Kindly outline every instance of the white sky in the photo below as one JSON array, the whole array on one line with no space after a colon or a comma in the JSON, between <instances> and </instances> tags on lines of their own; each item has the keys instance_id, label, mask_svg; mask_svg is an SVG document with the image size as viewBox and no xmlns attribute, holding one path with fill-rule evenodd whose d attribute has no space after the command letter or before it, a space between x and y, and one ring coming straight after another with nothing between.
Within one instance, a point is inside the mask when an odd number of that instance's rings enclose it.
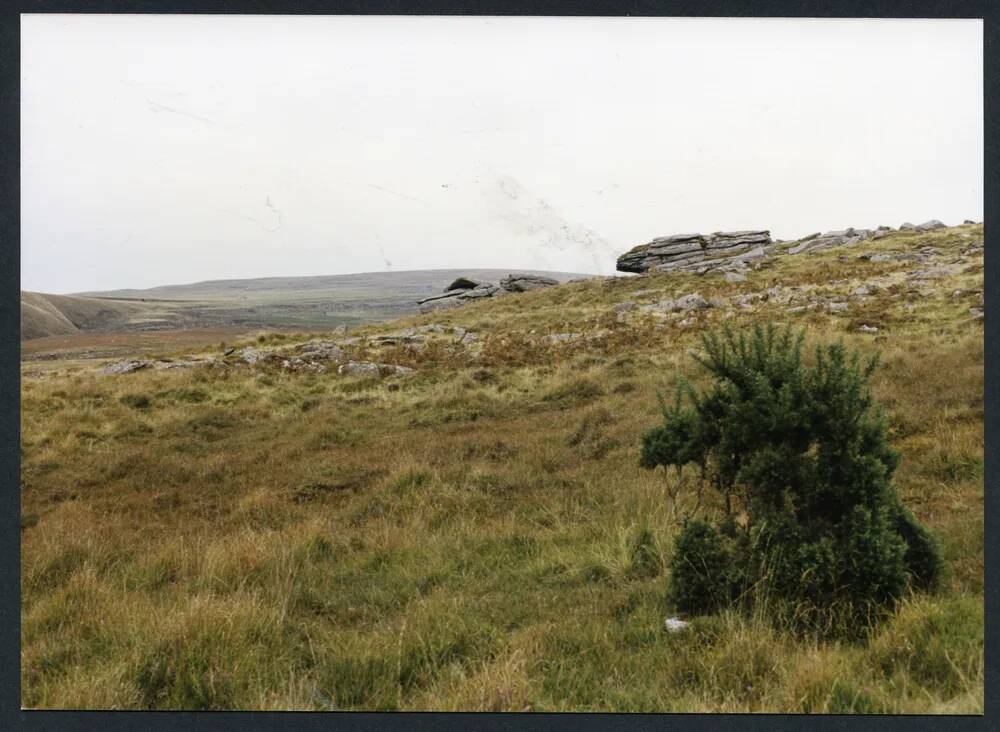
<instances>
[{"instance_id":1,"label":"white sky","mask_svg":"<svg viewBox=\"0 0 1000 732\"><path fill-rule=\"evenodd\" d=\"M454 267L528 268L611 273L616 255L657 235L764 227L785 240L818 230L983 217L982 24L975 20L867 20L23 15L22 20L22 287L33 291L69 292L232 278Z\"/></svg>"}]
</instances>

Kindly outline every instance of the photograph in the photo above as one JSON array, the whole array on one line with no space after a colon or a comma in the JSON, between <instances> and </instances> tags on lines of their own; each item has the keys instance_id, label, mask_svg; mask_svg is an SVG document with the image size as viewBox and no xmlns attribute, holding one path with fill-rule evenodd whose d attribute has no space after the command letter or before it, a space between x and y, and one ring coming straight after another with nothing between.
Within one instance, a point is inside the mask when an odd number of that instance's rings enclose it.
<instances>
[{"instance_id":1,"label":"photograph","mask_svg":"<svg viewBox=\"0 0 1000 732\"><path fill-rule=\"evenodd\" d=\"M894 18L208 14L23 12L19 17L19 134L19 331L11 330L11 399L20 398L10 476L19 475L19 593L21 718L42 710L922 715L985 714L984 621L984 234L985 182L984 19Z\"/></svg>"}]
</instances>

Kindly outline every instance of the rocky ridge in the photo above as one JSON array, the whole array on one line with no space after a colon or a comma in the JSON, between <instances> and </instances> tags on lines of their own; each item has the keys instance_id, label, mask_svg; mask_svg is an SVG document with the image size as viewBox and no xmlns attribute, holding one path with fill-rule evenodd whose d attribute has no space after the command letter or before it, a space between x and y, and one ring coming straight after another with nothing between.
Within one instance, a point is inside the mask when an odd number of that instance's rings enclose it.
<instances>
[{"instance_id":1,"label":"rocky ridge","mask_svg":"<svg viewBox=\"0 0 1000 732\"><path fill-rule=\"evenodd\" d=\"M791 242L773 241L768 230L753 231L717 232L710 234L680 234L656 238L650 242L635 247L618 258L616 268L621 272L641 273L649 271L693 271L701 273L717 270L738 275L726 277L731 281L740 281L739 274L753 262L774 255L797 254L840 246L852 246L868 239L879 239L894 230L889 226L881 226L876 229L860 229L850 228L823 233L817 232ZM946 227L939 220L932 220L916 226L905 222L898 230L924 232Z\"/></svg>"},{"instance_id":2,"label":"rocky ridge","mask_svg":"<svg viewBox=\"0 0 1000 732\"><path fill-rule=\"evenodd\" d=\"M512 274L500 280L499 284L476 280L462 276L455 280L440 294L419 301L420 313L426 313L435 310L460 306L479 299L513 293L523 292L559 284L558 280L541 276Z\"/></svg>"},{"instance_id":3,"label":"rocky ridge","mask_svg":"<svg viewBox=\"0 0 1000 732\"><path fill-rule=\"evenodd\" d=\"M884 309L894 303L903 317L935 298L947 303L963 320L982 321L984 315L982 281L969 278L982 271L983 241L981 228L969 229L964 225L936 238L912 238L918 231L900 231L892 238L874 243L884 229L839 231L797 241L788 250L812 243L812 250L840 247L846 249L828 261L844 263L846 276L757 285L759 262L753 260L741 270L724 269L725 279L737 287L706 281L703 288L687 277L674 287L664 278L613 277L604 279L599 289L622 293L591 316L516 333L476 332L454 324L424 323L393 330L348 334L344 328L324 338L290 345L265 334L249 334L258 342L241 348L228 348L219 356L201 354L156 361L135 358L106 365L104 374L125 374L145 369L169 369L201 367L315 373L331 371L342 376L403 377L442 357L458 363L478 364L485 349L534 348L601 350L607 343L644 330L660 331L687 327L758 310L770 317L814 313L843 320L848 329L881 338L894 327L893 317L884 317ZM461 277L450 285L448 291L472 292L486 284ZM853 252L845 250L865 240L871 243ZM525 281L526 288L550 286Z\"/></svg>"}]
</instances>

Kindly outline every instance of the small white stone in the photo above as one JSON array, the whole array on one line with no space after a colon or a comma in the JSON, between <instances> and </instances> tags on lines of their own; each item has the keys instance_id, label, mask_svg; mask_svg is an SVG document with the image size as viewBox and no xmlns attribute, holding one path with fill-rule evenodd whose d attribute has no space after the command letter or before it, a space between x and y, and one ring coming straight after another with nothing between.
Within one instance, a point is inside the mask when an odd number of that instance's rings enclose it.
<instances>
[{"instance_id":1,"label":"small white stone","mask_svg":"<svg viewBox=\"0 0 1000 732\"><path fill-rule=\"evenodd\" d=\"M678 632L686 628L690 624L687 622L675 617L667 617L665 620L665 627L667 631L673 633Z\"/></svg>"}]
</instances>

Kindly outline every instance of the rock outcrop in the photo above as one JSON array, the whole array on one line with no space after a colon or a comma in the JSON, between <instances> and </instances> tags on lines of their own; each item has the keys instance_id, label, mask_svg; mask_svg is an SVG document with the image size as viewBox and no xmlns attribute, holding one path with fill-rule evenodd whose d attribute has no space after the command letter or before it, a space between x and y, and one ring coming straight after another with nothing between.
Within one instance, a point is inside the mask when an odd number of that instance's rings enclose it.
<instances>
[{"instance_id":1,"label":"rock outcrop","mask_svg":"<svg viewBox=\"0 0 1000 732\"><path fill-rule=\"evenodd\" d=\"M741 271L748 269L754 261L773 255L795 254L853 245L866 240L882 238L893 231L892 227L880 226L875 229L860 229L850 228L823 233L817 232L788 243L772 241L768 231L717 232L712 234L680 234L657 238L646 244L637 246L619 257L617 261L617 270L624 272L641 273L649 271L692 271L700 273L719 271L731 282L742 281ZM918 225L903 223L898 230L909 232L927 232L947 227L941 221L931 220Z\"/></svg>"},{"instance_id":2,"label":"rock outcrop","mask_svg":"<svg viewBox=\"0 0 1000 732\"><path fill-rule=\"evenodd\" d=\"M618 271L640 273L652 270L662 271L712 269L729 264L733 265L751 259L763 257L773 244L769 231L737 231L733 232L717 232L709 235L695 234L681 234L657 238L648 243L636 247L617 259Z\"/></svg>"},{"instance_id":3,"label":"rock outcrop","mask_svg":"<svg viewBox=\"0 0 1000 732\"><path fill-rule=\"evenodd\" d=\"M543 276L511 274L501 280L499 285L460 276L450 284L442 294L429 297L419 301L421 313L461 306L475 300L511 293L519 293L559 284L557 280Z\"/></svg>"}]
</instances>

